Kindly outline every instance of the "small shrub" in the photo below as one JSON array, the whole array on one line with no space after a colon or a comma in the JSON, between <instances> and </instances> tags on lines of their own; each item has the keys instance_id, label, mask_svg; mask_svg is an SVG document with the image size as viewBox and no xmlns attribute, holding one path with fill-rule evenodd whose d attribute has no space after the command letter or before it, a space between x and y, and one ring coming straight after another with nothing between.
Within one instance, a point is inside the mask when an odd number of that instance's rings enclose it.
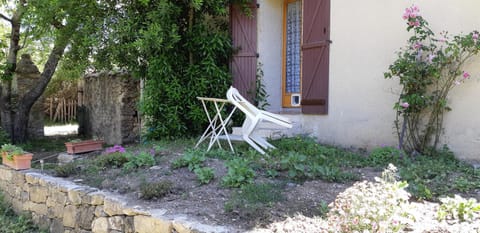
<instances>
[{"instance_id":1,"label":"small shrub","mask_svg":"<svg viewBox=\"0 0 480 233\"><path fill-rule=\"evenodd\" d=\"M103 154L96 158L96 164L100 167L112 167L121 168L124 164L128 162L128 158L127 153L117 152L112 152L107 154Z\"/></svg>"},{"instance_id":2,"label":"small shrub","mask_svg":"<svg viewBox=\"0 0 480 233\"><path fill-rule=\"evenodd\" d=\"M439 198L442 203L437 213L438 220L458 220L461 222L467 221L471 222L476 219L480 219L480 205L475 199L471 198L467 200L461 197L462 196L455 195L454 198L446 197L448 198Z\"/></svg>"},{"instance_id":3,"label":"small shrub","mask_svg":"<svg viewBox=\"0 0 480 233\"><path fill-rule=\"evenodd\" d=\"M175 169L183 167L188 167L189 171L193 171L197 168L201 167L201 166L205 160L205 156L201 151L197 150L189 150L185 152L183 156L173 161L172 166Z\"/></svg>"},{"instance_id":4,"label":"small shrub","mask_svg":"<svg viewBox=\"0 0 480 233\"><path fill-rule=\"evenodd\" d=\"M240 158L236 158L227 162L228 171L226 176L222 179L224 185L228 187L239 187L245 184L252 183L255 175L255 172L249 167L249 163L248 160Z\"/></svg>"},{"instance_id":5,"label":"small shrub","mask_svg":"<svg viewBox=\"0 0 480 233\"><path fill-rule=\"evenodd\" d=\"M332 208L328 215L328 221L332 231L337 232L398 232L402 231L408 219L404 217L407 213L409 194L404 190L407 186L407 182L398 182L394 179L396 168L391 164L388 169L382 174L382 179L377 179L377 182L369 182L365 181L356 183L342 193L338 195L334 203L332 203Z\"/></svg>"},{"instance_id":6,"label":"small shrub","mask_svg":"<svg viewBox=\"0 0 480 233\"><path fill-rule=\"evenodd\" d=\"M106 148L105 153L105 154L118 153L124 153L126 152L125 148L120 145L115 145L112 147Z\"/></svg>"},{"instance_id":7,"label":"small shrub","mask_svg":"<svg viewBox=\"0 0 480 233\"><path fill-rule=\"evenodd\" d=\"M76 166L74 163L68 163L63 165L57 166L54 168L55 174L56 176L61 177L68 177L77 173Z\"/></svg>"},{"instance_id":8,"label":"small shrub","mask_svg":"<svg viewBox=\"0 0 480 233\"><path fill-rule=\"evenodd\" d=\"M173 183L169 181L165 180L162 181L154 183L143 183L140 187L141 198L146 199L146 200L155 199L161 198L172 192L173 187Z\"/></svg>"},{"instance_id":9,"label":"small shrub","mask_svg":"<svg viewBox=\"0 0 480 233\"><path fill-rule=\"evenodd\" d=\"M202 167L204 168L198 168L194 169L194 173L198 176L197 177L201 184L207 184L211 182L214 178L214 171L212 168L206 167Z\"/></svg>"}]
</instances>

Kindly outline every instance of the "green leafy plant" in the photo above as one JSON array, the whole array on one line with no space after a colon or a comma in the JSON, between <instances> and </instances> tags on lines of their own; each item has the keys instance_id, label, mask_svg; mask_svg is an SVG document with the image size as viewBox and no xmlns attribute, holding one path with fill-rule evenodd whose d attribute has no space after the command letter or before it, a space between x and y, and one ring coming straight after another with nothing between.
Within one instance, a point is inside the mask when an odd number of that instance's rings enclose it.
<instances>
[{"instance_id":1,"label":"green leafy plant","mask_svg":"<svg viewBox=\"0 0 480 233\"><path fill-rule=\"evenodd\" d=\"M402 164L406 158L406 157L405 153L401 150L391 147L381 147L373 149L368 158L371 162L372 165L377 166L384 167L391 163L392 163L398 166Z\"/></svg>"},{"instance_id":2,"label":"green leafy plant","mask_svg":"<svg viewBox=\"0 0 480 233\"><path fill-rule=\"evenodd\" d=\"M414 33L409 39L407 46L398 53L398 58L389 67L389 71L384 74L385 78L392 78L397 77L402 88L398 101L393 105L396 112L395 126L397 130L400 148L410 152L415 151L426 154L430 150L436 150L442 132L443 118L444 113L452 109L448 104L448 94L454 88L465 83L471 75L466 71L462 70L462 66L470 59L480 51L479 31L474 31L465 35L458 35L451 38L447 33L435 34L429 27L428 23L421 15L417 6L413 6L406 9L403 16L407 24L407 31Z\"/></svg>"},{"instance_id":3,"label":"green leafy plant","mask_svg":"<svg viewBox=\"0 0 480 233\"><path fill-rule=\"evenodd\" d=\"M155 160L153 156L149 153L144 151L142 151L137 154L133 154L127 153L128 162L124 163L123 165L123 169L127 171L129 171L143 167L147 167L155 165Z\"/></svg>"},{"instance_id":4,"label":"green leafy plant","mask_svg":"<svg viewBox=\"0 0 480 233\"><path fill-rule=\"evenodd\" d=\"M14 155L15 156L22 155L26 153L21 147L10 144L3 144L0 150L0 152L5 153L6 153L6 158L9 160L13 160Z\"/></svg>"},{"instance_id":5,"label":"green leafy plant","mask_svg":"<svg viewBox=\"0 0 480 233\"><path fill-rule=\"evenodd\" d=\"M480 205L475 199L471 198L467 200L461 197L462 196L455 195L454 198L448 197L444 198L440 198L441 204L439 209L437 213L437 220L458 220L461 222L467 221L480 220Z\"/></svg>"},{"instance_id":6,"label":"green leafy plant","mask_svg":"<svg viewBox=\"0 0 480 233\"><path fill-rule=\"evenodd\" d=\"M0 143L1 145L10 143L10 139L6 131L1 127L0 128Z\"/></svg>"},{"instance_id":7,"label":"green leafy plant","mask_svg":"<svg viewBox=\"0 0 480 233\"><path fill-rule=\"evenodd\" d=\"M208 167L199 168L201 167L199 167L194 169L194 173L198 176L197 177L201 184L207 184L211 182L214 178L215 174L213 169Z\"/></svg>"},{"instance_id":8,"label":"green leafy plant","mask_svg":"<svg viewBox=\"0 0 480 233\"><path fill-rule=\"evenodd\" d=\"M178 158L172 162L172 167L175 169L183 167L188 167L189 171L193 171L197 168L200 168L206 158L202 151L198 150L187 150L182 157Z\"/></svg>"},{"instance_id":9,"label":"green leafy plant","mask_svg":"<svg viewBox=\"0 0 480 233\"><path fill-rule=\"evenodd\" d=\"M223 184L224 185L228 187L239 187L245 184L252 183L255 176L255 173L253 169L249 167L249 161L245 159L239 158L234 158L226 163L228 170L227 175L222 178Z\"/></svg>"}]
</instances>

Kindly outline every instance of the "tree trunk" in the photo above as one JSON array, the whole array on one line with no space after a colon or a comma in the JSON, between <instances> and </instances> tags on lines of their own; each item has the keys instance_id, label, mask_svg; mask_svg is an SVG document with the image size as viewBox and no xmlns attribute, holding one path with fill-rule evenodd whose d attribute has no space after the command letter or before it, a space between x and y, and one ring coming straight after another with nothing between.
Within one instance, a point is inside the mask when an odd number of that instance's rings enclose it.
<instances>
[{"instance_id":1,"label":"tree trunk","mask_svg":"<svg viewBox=\"0 0 480 233\"><path fill-rule=\"evenodd\" d=\"M28 121L29 117L30 110L33 105L38 98L42 95L44 91L52 77L68 43L68 40L65 38L57 38L54 47L51 52L46 63L42 72L40 78L35 87L27 92L19 101L13 124L13 132L12 139L13 143L21 143L26 142L27 138Z\"/></svg>"},{"instance_id":2,"label":"tree trunk","mask_svg":"<svg viewBox=\"0 0 480 233\"><path fill-rule=\"evenodd\" d=\"M2 78L0 90L0 107L1 111L0 113L1 125L4 130L12 137L14 130L12 119L14 119L13 113L16 109L12 109L12 90L12 80L16 67L17 59L17 55L20 48L19 44L20 38L21 19L24 11L25 0L21 0L17 6L17 11L14 12L10 20L11 28L10 43L6 61L6 67L4 71L4 77Z\"/></svg>"}]
</instances>

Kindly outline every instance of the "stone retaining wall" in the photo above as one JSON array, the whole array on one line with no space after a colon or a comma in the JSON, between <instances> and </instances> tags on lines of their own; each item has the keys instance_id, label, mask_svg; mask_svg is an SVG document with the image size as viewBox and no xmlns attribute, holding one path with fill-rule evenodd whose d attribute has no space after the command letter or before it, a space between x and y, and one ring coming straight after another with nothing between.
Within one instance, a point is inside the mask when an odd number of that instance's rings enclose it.
<instances>
[{"instance_id":1,"label":"stone retaining wall","mask_svg":"<svg viewBox=\"0 0 480 233\"><path fill-rule=\"evenodd\" d=\"M138 207L132 207L121 197L89 187L80 185L58 178L47 176L33 170L25 171L15 171L0 164L0 189L4 194L5 200L18 212L28 212L32 214L33 221L41 227L49 230L53 233L69 232L82 233L90 232L103 233L131 232L146 233L179 233L202 232L232 232L228 228L217 226L210 226L189 220L184 216L165 216L165 210L143 210Z\"/></svg>"},{"instance_id":2,"label":"stone retaining wall","mask_svg":"<svg viewBox=\"0 0 480 233\"><path fill-rule=\"evenodd\" d=\"M140 84L139 80L132 77L127 73L102 72L86 75L83 80L83 84L80 88L83 93L83 98L82 103L85 107L86 121L79 123L81 128L85 130L86 136L96 136L104 139L107 144L121 144L139 141L140 137L140 117L137 110L140 96Z\"/></svg>"}]
</instances>

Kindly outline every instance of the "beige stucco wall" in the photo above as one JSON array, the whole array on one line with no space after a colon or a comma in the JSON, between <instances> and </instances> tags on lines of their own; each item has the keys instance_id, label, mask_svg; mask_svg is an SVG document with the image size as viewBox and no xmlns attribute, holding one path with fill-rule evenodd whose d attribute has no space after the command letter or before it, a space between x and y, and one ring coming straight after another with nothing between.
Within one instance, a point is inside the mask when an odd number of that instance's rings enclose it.
<instances>
[{"instance_id":1,"label":"beige stucco wall","mask_svg":"<svg viewBox=\"0 0 480 233\"><path fill-rule=\"evenodd\" d=\"M405 44L410 34L406 32L402 14L405 8L415 3L420 7L421 13L429 22L432 29L436 32L446 30L453 35L480 29L480 0L424 0L416 1L394 0L387 1L375 0L352 1L348 0L331 0L331 35L330 72L329 115L322 116L294 114L289 116L301 127L297 132L310 133L321 141L332 144L370 149L375 146L388 145L397 145L393 127L394 113L392 108L398 94L397 80L384 80L383 74L396 57L395 52ZM451 94L450 102L453 111L446 115L444 142L462 159L480 160L480 106L480 57L464 68L473 75L468 82L457 87ZM264 76L270 96L269 101L271 111L281 111L282 16L283 0L259 0L258 26L260 62L264 64Z\"/></svg>"}]
</instances>

